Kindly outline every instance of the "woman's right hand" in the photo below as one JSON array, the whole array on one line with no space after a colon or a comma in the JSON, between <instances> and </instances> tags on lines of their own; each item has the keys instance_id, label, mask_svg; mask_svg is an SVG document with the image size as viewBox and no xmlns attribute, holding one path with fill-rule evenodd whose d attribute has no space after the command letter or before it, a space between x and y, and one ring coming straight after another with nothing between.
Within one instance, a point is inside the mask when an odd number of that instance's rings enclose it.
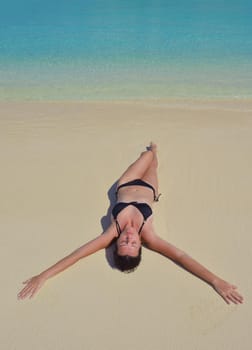
<instances>
[{"instance_id":1,"label":"woman's right hand","mask_svg":"<svg viewBox=\"0 0 252 350\"><path fill-rule=\"evenodd\" d=\"M213 282L212 284L214 288L221 296L226 302L228 305L231 302L235 304L242 304L243 302L243 296L237 291L237 287L217 277Z\"/></svg>"},{"instance_id":2,"label":"woman's right hand","mask_svg":"<svg viewBox=\"0 0 252 350\"><path fill-rule=\"evenodd\" d=\"M46 278L41 274L36 276L35 276L23 282L24 285L25 283L25 287L18 293L18 299L32 298L39 290L43 285L46 281Z\"/></svg>"}]
</instances>

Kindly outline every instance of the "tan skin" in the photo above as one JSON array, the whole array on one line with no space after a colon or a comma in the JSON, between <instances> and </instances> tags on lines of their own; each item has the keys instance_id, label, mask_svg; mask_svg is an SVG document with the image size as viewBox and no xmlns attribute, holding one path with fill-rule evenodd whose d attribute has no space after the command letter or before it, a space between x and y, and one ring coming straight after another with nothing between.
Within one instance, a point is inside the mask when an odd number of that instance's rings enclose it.
<instances>
[{"instance_id":1,"label":"tan skin","mask_svg":"<svg viewBox=\"0 0 252 350\"><path fill-rule=\"evenodd\" d=\"M31 298L35 295L48 279L56 275L74 264L81 259L98 251L107 248L116 237L118 254L123 255L137 256L141 245L166 257L173 261L212 286L219 295L224 299L227 304L233 303L236 304L243 303L243 296L237 291L237 287L222 279L210 271L183 251L158 236L155 231L153 224L153 219L152 214L147 220L140 234L138 232L143 220L142 214L134 206L130 205L121 211L117 218L121 228L122 232L118 238L115 222L111 217L111 224L105 232L77 249L41 273L23 282L25 286L18 295L19 299ZM156 145L151 143L148 151L143 152L137 160L123 173L118 182L119 185L137 178L140 178L153 186L158 194L157 166L158 165ZM141 186L128 186L120 189L118 193L118 202L129 202L134 201L148 203L152 208L153 202L153 193L151 189Z\"/></svg>"}]
</instances>

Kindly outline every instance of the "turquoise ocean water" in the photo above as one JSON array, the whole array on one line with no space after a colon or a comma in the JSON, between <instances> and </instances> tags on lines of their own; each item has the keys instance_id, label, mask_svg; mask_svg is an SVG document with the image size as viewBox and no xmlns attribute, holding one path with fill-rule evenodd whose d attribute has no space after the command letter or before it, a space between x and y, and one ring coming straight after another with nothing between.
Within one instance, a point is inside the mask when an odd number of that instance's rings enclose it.
<instances>
[{"instance_id":1,"label":"turquoise ocean water","mask_svg":"<svg viewBox=\"0 0 252 350\"><path fill-rule=\"evenodd\" d=\"M27 0L10 0L1 5L0 20L0 100L88 100L160 98L252 98L252 0L169 0L165 1L129 0L60 0Z\"/></svg>"}]
</instances>

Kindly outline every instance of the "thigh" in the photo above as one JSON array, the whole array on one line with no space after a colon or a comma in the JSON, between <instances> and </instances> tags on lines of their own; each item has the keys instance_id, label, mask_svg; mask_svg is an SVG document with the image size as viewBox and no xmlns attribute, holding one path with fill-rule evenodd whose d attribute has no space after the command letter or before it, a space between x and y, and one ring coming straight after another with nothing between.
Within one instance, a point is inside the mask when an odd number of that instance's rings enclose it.
<instances>
[{"instance_id":1,"label":"thigh","mask_svg":"<svg viewBox=\"0 0 252 350\"><path fill-rule=\"evenodd\" d=\"M143 174L142 180L148 183L153 186L155 190L156 196L158 195L158 182L157 167L155 165L151 165L153 166L150 166L144 175Z\"/></svg>"},{"instance_id":2,"label":"thigh","mask_svg":"<svg viewBox=\"0 0 252 350\"><path fill-rule=\"evenodd\" d=\"M151 151L144 151L136 161L129 166L119 179L118 181L118 185L120 185L126 182L131 181L135 179L143 178L144 175L150 166L152 162L153 158L153 155Z\"/></svg>"}]
</instances>

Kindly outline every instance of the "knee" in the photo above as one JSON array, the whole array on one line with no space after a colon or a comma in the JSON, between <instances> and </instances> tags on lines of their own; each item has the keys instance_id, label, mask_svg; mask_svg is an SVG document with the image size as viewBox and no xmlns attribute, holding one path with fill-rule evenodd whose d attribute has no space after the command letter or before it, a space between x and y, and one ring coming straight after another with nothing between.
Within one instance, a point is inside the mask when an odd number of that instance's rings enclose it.
<instances>
[{"instance_id":1,"label":"knee","mask_svg":"<svg viewBox=\"0 0 252 350\"><path fill-rule=\"evenodd\" d=\"M152 161L151 166L152 167L155 169L159 168L158 167L158 161L156 157L154 157Z\"/></svg>"},{"instance_id":2,"label":"knee","mask_svg":"<svg viewBox=\"0 0 252 350\"><path fill-rule=\"evenodd\" d=\"M143 157L147 151L143 151L140 155L140 157Z\"/></svg>"},{"instance_id":3,"label":"knee","mask_svg":"<svg viewBox=\"0 0 252 350\"><path fill-rule=\"evenodd\" d=\"M153 152L151 150L147 150L143 152L140 154L140 157L144 157L151 158L152 160L153 156Z\"/></svg>"}]
</instances>

